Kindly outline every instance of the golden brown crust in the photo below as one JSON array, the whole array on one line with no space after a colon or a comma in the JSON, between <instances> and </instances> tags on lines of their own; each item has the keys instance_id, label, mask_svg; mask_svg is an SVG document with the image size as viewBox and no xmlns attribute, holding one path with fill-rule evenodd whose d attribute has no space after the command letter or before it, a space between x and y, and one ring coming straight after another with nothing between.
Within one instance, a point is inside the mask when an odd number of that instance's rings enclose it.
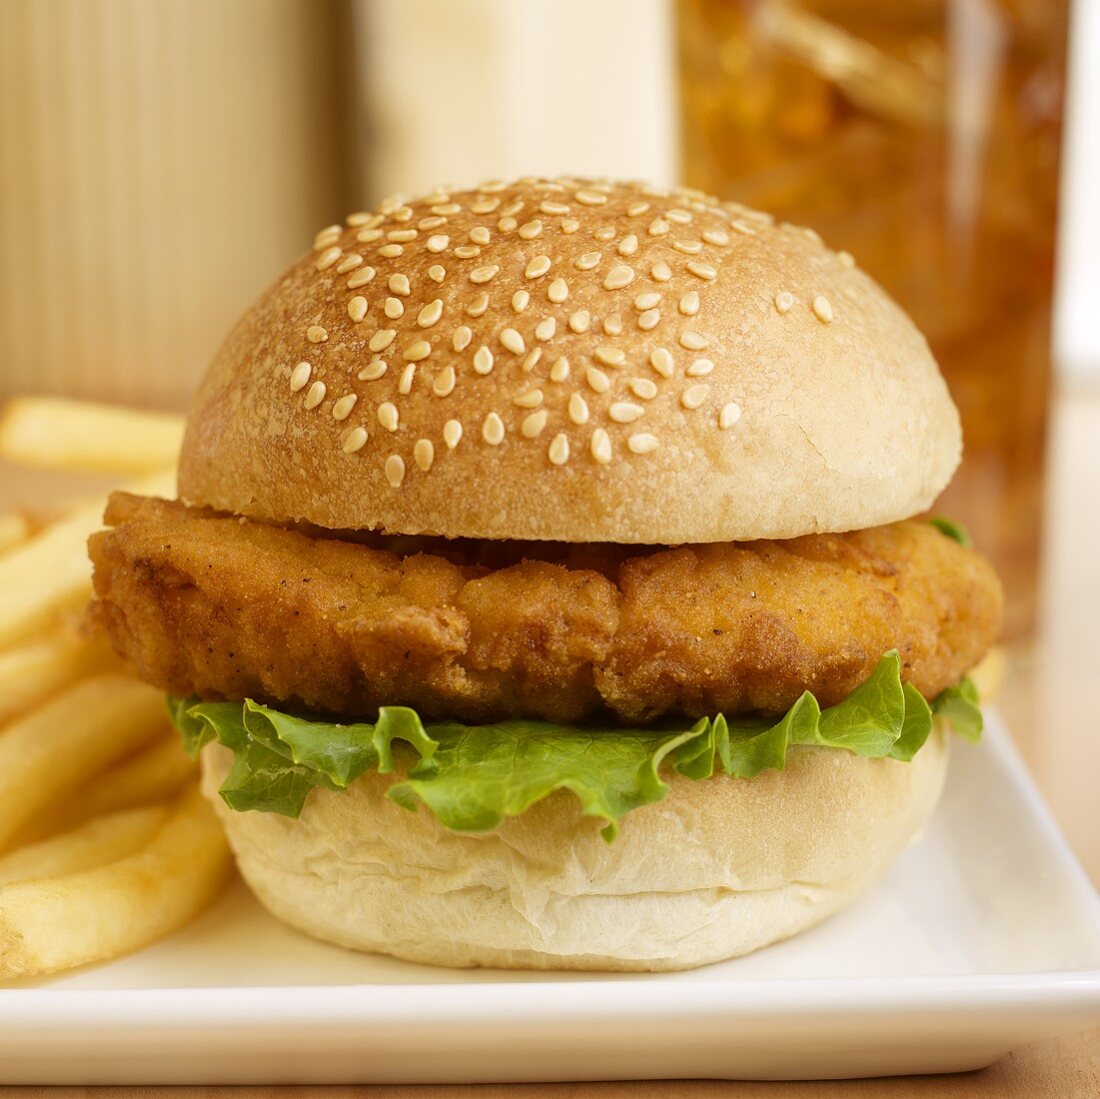
<instances>
[{"instance_id":1,"label":"golden brown crust","mask_svg":"<svg viewBox=\"0 0 1100 1099\"><path fill-rule=\"evenodd\" d=\"M671 544L778 538L879 525L925 509L951 477L961 450L957 415L923 337L873 281L806 231L774 224L764 215L687 192L662 193L635 185L529 181L381 207L329 232L262 297L229 337L198 393L183 448L179 486L185 501L276 522L307 521L323 527L484 538Z\"/></svg>"},{"instance_id":2,"label":"golden brown crust","mask_svg":"<svg viewBox=\"0 0 1100 1099\"><path fill-rule=\"evenodd\" d=\"M702 714L784 710L807 688L825 705L838 701L866 678L884 650L899 649L906 678L929 698L956 681L981 657L998 633L1000 586L986 561L922 521L796 540L627 551L623 547L487 546L438 542L411 553L325 538L165 502L115 494L106 519L114 528L91 538L96 594L94 614L145 678L175 693L259 700L367 717L381 704L409 704L427 716L476 721L522 716L572 721L613 716L624 721L647 721L667 713ZM478 561L486 553L499 567Z\"/></svg>"}]
</instances>

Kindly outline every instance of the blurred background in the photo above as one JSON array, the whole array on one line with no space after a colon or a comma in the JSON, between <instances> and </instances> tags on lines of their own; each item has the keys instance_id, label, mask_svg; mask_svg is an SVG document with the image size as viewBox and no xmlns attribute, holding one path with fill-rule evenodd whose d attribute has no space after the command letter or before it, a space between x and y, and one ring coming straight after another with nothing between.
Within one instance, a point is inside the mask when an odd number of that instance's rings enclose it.
<instances>
[{"instance_id":1,"label":"blurred background","mask_svg":"<svg viewBox=\"0 0 1100 1099\"><path fill-rule=\"evenodd\" d=\"M1009 595L1006 637L1026 637L1035 626L1052 392L1100 385L1100 154L1094 136L1100 108L1100 3L1059 0L574 0L45 0L5 0L0 5L0 396L36 391L182 410L220 340L249 303L327 225L391 192L533 173L609 175L688 183L816 227L833 247L847 249L901 301L927 335L963 413L967 459L939 507L968 526L1004 575Z\"/></svg>"}]
</instances>

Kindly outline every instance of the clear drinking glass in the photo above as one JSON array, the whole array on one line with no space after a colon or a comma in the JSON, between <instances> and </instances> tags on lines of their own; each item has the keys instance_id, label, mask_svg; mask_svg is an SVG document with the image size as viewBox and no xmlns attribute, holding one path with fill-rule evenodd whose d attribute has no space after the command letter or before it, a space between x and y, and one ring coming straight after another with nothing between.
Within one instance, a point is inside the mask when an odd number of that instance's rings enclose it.
<instances>
[{"instance_id":1,"label":"clear drinking glass","mask_svg":"<svg viewBox=\"0 0 1100 1099\"><path fill-rule=\"evenodd\" d=\"M1034 627L1050 363L1050 331L1068 0L679 0L678 21L685 175L687 183L817 228L833 247L846 249L905 307L928 338L963 416L965 463L936 508L964 523L999 570L1007 590L1005 638L1023 637Z\"/></svg>"}]
</instances>

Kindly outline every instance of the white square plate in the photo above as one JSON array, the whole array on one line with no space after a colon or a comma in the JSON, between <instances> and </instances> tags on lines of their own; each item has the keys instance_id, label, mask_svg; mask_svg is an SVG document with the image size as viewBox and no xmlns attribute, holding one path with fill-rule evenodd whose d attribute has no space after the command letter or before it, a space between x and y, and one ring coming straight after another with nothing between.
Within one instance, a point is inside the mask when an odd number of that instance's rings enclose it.
<instances>
[{"instance_id":1,"label":"white square plate","mask_svg":"<svg viewBox=\"0 0 1100 1099\"><path fill-rule=\"evenodd\" d=\"M945 797L920 841L903 854L885 878L853 906L812 931L742 959L683 974L613 976L446 970L346 952L305 938L275 922L238 886L189 930L129 958L46 981L0 989L0 1083L259 1083L446 1082L715 1077L775 1079L956 1071L981 1067L1023 1043L1100 1024L1100 903L1026 775L995 714L979 746L956 741Z\"/></svg>"}]
</instances>

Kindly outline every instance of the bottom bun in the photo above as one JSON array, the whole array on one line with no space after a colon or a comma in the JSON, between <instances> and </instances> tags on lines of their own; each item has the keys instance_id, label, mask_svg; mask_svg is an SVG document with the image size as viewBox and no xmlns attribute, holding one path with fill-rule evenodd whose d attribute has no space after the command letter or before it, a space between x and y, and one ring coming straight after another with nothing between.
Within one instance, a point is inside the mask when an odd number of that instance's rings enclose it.
<instances>
[{"instance_id":1,"label":"bottom bun","mask_svg":"<svg viewBox=\"0 0 1100 1099\"><path fill-rule=\"evenodd\" d=\"M947 760L946 740L937 729L912 763L866 759L836 749L793 748L785 772L767 772L750 781L722 776L696 782L674 774L666 800L628 813L613 844L602 840L599 821L581 816L573 795L559 792L488 834L450 833L425 807L413 814L383 797L392 778L366 774L346 792L312 791L298 821L270 813L230 811L215 793L231 766L231 753L215 743L203 750L204 789L219 811L242 873L254 893L276 917L314 936L353 948L438 965L549 969L651 971L687 969L737 956L790 936L836 912L873 881L920 831L941 793Z\"/></svg>"}]
</instances>

